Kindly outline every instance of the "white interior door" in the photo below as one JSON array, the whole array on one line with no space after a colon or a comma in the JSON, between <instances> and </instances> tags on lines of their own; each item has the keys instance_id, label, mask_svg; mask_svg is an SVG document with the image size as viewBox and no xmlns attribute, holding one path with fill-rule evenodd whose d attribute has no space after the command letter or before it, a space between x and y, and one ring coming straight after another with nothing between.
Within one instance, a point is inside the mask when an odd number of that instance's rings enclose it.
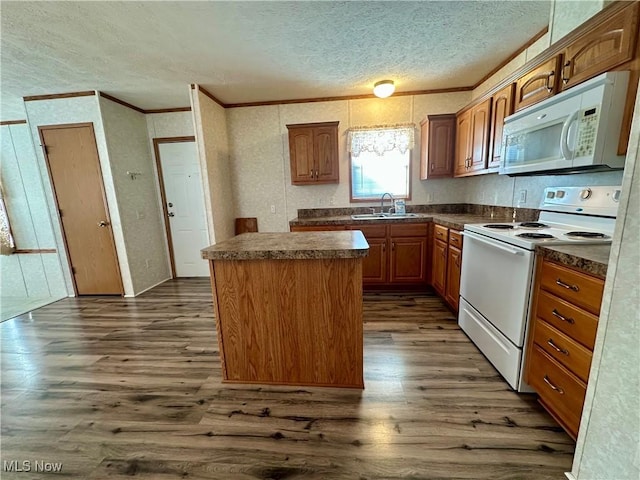
<instances>
[{"instance_id":1,"label":"white interior door","mask_svg":"<svg viewBox=\"0 0 640 480\"><path fill-rule=\"evenodd\" d=\"M204 195L196 146L194 141L187 142L160 143L158 147L168 213L175 267L177 277L186 277L209 276L208 262L200 257L200 250L209 245L204 204Z\"/></svg>"}]
</instances>

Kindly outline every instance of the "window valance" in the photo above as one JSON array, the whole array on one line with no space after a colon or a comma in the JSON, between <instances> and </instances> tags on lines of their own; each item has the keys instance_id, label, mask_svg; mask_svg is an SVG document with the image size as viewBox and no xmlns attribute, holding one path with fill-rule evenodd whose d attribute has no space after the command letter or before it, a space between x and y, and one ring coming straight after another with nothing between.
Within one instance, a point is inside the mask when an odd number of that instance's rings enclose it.
<instances>
[{"instance_id":1,"label":"window valance","mask_svg":"<svg viewBox=\"0 0 640 480\"><path fill-rule=\"evenodd\" d=\"M396 124L394 125L382 125L363 127L353 127L348 130L348 147L349 151L353 156L357 156L364 151L376 153L378 155L382 155L386 152L393 150L397 150L403 154L414 147L414 138L415 124Z\"/></svg>"}]
</instances>

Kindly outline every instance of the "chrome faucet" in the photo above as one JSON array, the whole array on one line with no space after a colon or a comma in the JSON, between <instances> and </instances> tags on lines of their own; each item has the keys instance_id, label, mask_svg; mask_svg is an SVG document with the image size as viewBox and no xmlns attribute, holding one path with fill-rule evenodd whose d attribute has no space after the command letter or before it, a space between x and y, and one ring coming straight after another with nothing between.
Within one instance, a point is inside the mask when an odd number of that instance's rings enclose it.
<instances>
[{"instance_id":1,"label":"chrome faucet","mask_svg":"<svg viewBox=\"0 0 640 480\"><path fill-rule=\"evenodd\" d=\"M389 192L385 193L381 196L381 214L384 214L384 200L387 195L389 197L391 201L391 205L387 213L390 214L391 214L391 208L393 208L394 202L394 198Z\"/></svg>"}]
</instances>

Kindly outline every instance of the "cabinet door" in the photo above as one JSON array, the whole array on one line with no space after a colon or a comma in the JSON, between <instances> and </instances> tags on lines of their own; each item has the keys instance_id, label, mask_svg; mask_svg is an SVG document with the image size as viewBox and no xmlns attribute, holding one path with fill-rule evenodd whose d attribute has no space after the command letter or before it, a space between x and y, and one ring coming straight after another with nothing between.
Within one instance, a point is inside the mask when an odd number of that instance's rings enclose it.
<instances>
[{"instance_id":1,"label":"cabinet door","mask_svg":"<svg viewBox=\"0 0 640 480\"><path fill-rule=\"evenodd\" d=\"M427 279L426 274L426 263L427 241L426 237L391 237L390 270L390 283L409 283L413 284L426 283Z\"/></svg>"},{"instance_id":2,"label":"cabinet door","mask_svg":"<svg viewBox=\"0 0 640 480\"><path fill-rule=\"evenodd\" d=\"M437 239L434 242L433 250L432 271L432 286L440 295L444 295L446 284L446 277L447 249L447 244Z\"/></svg>"},{"instance_id":3,"label":"cabinet door","mask_svg":"<svg viewBox=\"0 0 640 480\"><path fill-rule=\"evenodd\" d=\"M516 83L515 111L536 103L552 96L557 93L559 80L560 66L560 55L557 55L520 78Z\"/></svg>"},{"instance_id":4,"label":"cabinet door","mask_svg":"<svg viewBox=\"0 0 640 480\"><path fill-rule=\"evenodd\" d=\"M637 40L637 20L639 4L635 3L631 8L626 8L615 15L568 46L564 52L564 61L562 69L562 80L560 88L564 90L568 88L633 59L635 44Z\"/></svg>"},{"instance_id":5,"label":"cabinet door","mask_svg":"<svg viewBox=\"0 0 640 480\"><path fill-rule=\"evenodd\" d=\"M513 101L515 85L512 83L498 92L493 97L493 102L491 120L490 151L488 162L488 168L496 168L500 167L503 135L504 119L513 113Z\"/></svg>"},{"instance_id":6,"label":"cabinet door","mask_svg":"<svg viewBox=\"0 0 640 480\"><path fill-rule=\"evenodd\" d=\"M443 115L430 115L421 124L421 179L452 177L455 149L455 133L456 119L455 115L449 114Z\"/></svg>"},{"instance_id":7,"label":"cabinet door","mask_svg":"<svg viewBox=\"0 0 640 480\"><path fill-rule=\"evenodd\" d=\"M314 136L312 128L294 128L289 130L289 144L290 154L291 176L292 184L303 184L315 182L314 150L313 143Z\"/></svg>"},{"instance_id":8,"label":"cabinet door","mask_svg":"<svg viewBox=\"0 0 640 480\"><path fill-rule=\"evenodd\" d=\"M337 126L316 127L314 131L314 135L315 175L315 180L319 183L337 183L339 179L338 142L338 130Z\"/></svg>"},{"instance_id":9,"label":"cabinet door","mask_svg":"<svg viewBox=\"0 0 640 480\"><path fill-rule=\"evenodd\" d=\"M447 271L446 282L445 299L454 310L458 311L460 284L461 262L461 250L449 245L448 250Z\"/></svg>"},{"instance_id":10,"label":"cabinet door","mask_svg":"<svg viewBox=\"0 0 640 480\"><path fill-rule=\"evenodd\" d=\"M387 283L387 257L386 246L387 242L386 238L366 238L369 245L369 255L363 258L362 265L363 285L379 285Z\"/></svg>"},{"instance_id":11,"label":"cabinet door","mask_svg":"<svg viewBox=\"0 0 640 480\"><path fill-rule=\"evenodd\" d=\"M473 107L472 111L471 126L472 137L471 138L471 157L467 171L471 172L486 169L487 165L490 127L491 103L491 97L483 102Z\"/></svg>"},{"instance_id":12,"label":"cabinet door","mask_svg":"<svg viewBox=\"0 0 640 480\"><path fill-rule=\"evenodd\" d=\"M454 176L459 176L467 173L467 167L470 160L471 154L471 110L468 110L457 116L456 129L456 138L455 161Z\"/></svg>"}]
</instances>

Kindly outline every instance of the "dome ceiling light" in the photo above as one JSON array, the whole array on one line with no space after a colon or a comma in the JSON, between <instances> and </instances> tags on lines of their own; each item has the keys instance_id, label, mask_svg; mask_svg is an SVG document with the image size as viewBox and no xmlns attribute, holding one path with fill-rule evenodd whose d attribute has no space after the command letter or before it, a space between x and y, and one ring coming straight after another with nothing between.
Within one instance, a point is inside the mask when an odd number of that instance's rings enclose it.
<instances>
[{"instance_id":1,"label":"dome ceiling light","mask_svg":"<svg viewBox=\"0 0 640 480\"><path fill-rule=\"evenodd\" d=\"M373 90L374 95L380 98L386 98L392 95L395 90L395 86L393 80L383 80L375 83Z\"/></svg>"}]
</instances>

